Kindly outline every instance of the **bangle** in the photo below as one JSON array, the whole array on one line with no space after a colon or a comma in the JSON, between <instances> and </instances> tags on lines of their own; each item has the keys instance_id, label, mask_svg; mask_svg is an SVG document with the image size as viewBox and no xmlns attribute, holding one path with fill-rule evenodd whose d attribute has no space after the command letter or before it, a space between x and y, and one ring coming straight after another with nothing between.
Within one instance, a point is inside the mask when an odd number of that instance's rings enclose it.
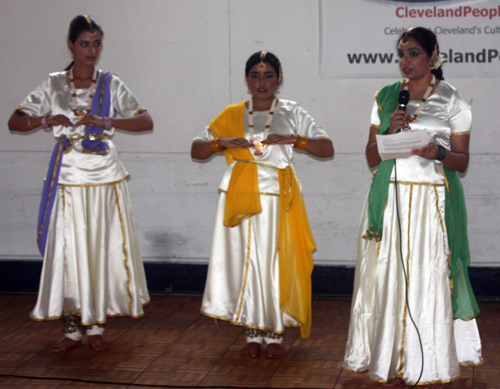
<instances>
[{"instance_id":1,"label":"bangle","mask_svg":"<svg viewBox=\"0 0 500 389\"><path fill-rule=\"evenodd\" d=\"M220 138L215 138L217 139L213 139L210 144L213 151L218 152L224 152L227 148L224 147L224 148L220 146L219 142Z\"/></svg>"},{"instance_id":2,"label":"bangle","mask_svg":"<svg viewBox=\"0 0 500 389\"><path fill-rule=\"evenodd\" d=\"M31 117L29 116L28 115L28 119L27 123L30 129L34 129L33 128L31 125L30 121Z\"/></svg>"},{"instance_id":3,"label":"bangle","mask_svg":"<svg viewBox=\"0 0 500 389\"><path fill-rule=\"evenodd\" d=\"M47 122L47 119L49 115L44 115L41 119L41 124L44 129L46 129L50 127Z\"/></svg>"},{"instance_id":4,"label":"bangle","mask_svg":"<svg viewBox=\"0 0 500 389\"><path fill-rule=\"evenodd\" d=\"M299 150L304 150L307 146L308 142L308 138L304 136L299 136L299 142L297 146L294 148L297 148Z\"/></svg>"},{"instance_id":5,"label":"bangle","mask_svg":"<svg viewBox=\"0 0 500 389\"><path fill-rule=\"evenodd\" d=\"M107 130L110 130L111 128L111 119L108 117L103 117L104 124L104 128Z\"/></svg>"},{"instance_id":6,"label":"bangle","mask_svg":"<svg viewBox=\"0 0 500 389\"><path fill-rule=\"evenodd\" d=\"M292 133L291 136L292 134L293 141L291 145L293 146L291 147L295 147L295 145L297 138L296 139L295 134Z\"/></svg>"},{"instance_id":7,"label":"bangle","mask_svg":"<svg viewBox=\"0 0 500 389\"><path fill-rule=\"evenodd\" d=\"M438 150L438 154L435 159L439 161L443 161L446 155L447 150L442 146L438 145L437 145L439 152Z\"/></svg>"}]
</instances>

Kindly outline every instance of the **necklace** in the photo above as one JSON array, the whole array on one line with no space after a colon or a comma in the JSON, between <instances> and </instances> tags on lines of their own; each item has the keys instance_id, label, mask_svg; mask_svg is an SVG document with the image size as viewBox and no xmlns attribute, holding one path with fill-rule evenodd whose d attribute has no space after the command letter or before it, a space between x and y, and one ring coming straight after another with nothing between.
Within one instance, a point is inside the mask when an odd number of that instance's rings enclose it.
<instances>
[{"instance_id":1,"label":"necklace","mask_svg":"<svg viewBox=\"0 0 500 389\"><path fill-rule=\"evenodd\" d=\"M430 83L414 115L407 115L406 117L407 119L404 130L407 131L411 129L409 125L409 123L416 121L418 117L423 106L427 100L431 93L436 83L436 79L434 75L432 75L432 78ZM405 79L404 84L404 89L408 91L408 81L409 80Z\"/></svg>"},{"instance_id":2,"label":"necklace","mask_svg":"<svg viewBox=\"0 0 500 389\"><path fill-rule=\"evenodd\" d=\"M254 133L253 110L253 101L251 97L249 100L248 114L249 130L249 142L255 149L254 155L259 156L263 155L263 152L261 150L267 147L267 145L260 142L254 142ZM273 118L275 108L279 100L275 98L272 103L267 117L263 136L263 140L265 140L269 134L271 122Z\"/></svg>"},{"instance_id":3,"label":"necklace","mask_svg":"<svg viewBox=\"0 0 500 389\"><path fill-rule=\"evenodd\" d=\"M72 110L79 120L86 116L90 113L92 102L96 86L97 76L99 70L95 69L92 77L92 81L89 90L89 97L87 107L85 110L78 110L76 98L77 94L76 93L76 88L74 83L73 68L71 68L68 74L69 82L72 98Z\"/></svg>"}]
</instances>

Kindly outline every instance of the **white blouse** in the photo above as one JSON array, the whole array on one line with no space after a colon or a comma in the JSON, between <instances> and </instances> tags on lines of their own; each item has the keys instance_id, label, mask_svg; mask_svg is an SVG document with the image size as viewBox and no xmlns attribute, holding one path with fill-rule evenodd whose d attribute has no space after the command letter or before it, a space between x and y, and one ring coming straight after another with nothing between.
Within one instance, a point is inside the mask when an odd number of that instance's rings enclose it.
<instances>
[{"instance_id":1,"label":"white blouse","mask_svg":"<svg viewBox=\"0 0 500 389\"><path fill-rule=\"evenodd\" d=\"M288 135L292 134L314 138L320 137L330 139L328 133L319 126L308 112L294 101L279 99L271 124L269 133ZM277 169L283 169L290 165L293 169L293 158L294 148L290 144L270 145L262 150L262 155L258 156L254 154L255 148L250 149L256 161L263 163L258 165L258 175L259 189L261 193L279 194L279 186ZM254 141L260 141L264 140L264 132L268 111L254 111ZM227 169L219 186L219 190L225 191L228 187L235 161ZM210 140L215 137L208 127L193 140ZM245 138L249 141L248 111L245 107L244 127L245 129Z\"/></svg>"},{"instance_id":2,"label":"white blouse","mask_svg":"<svg viewBox=\"0 0 500 389\"><path fill-rule=\"evenodd\" d=\"M458 90L442 79L434 92L423 105L420 114L415 122L410 123L411 131L427 130L429 143L434 143L450 150L450 144L451 136L457 136L470 132L472 119L470 106L464 99ZM436 184L444 184L444 179L441 162L427 159L415 155L410 157L397 159L397 179L401 182L417 182ZM375 100L371 115L371 125L377 128L382 124L377 114L378 106ZM407 109L408 114L414 114L421 102L420 100L410 100ZM394 181L394 170L390 179Z\"/></svg>"},{"instance_id":3,"label":"white blouse","mask_svg":"<svg viewBox=\"0 0 500 389\"><path fill-rule=\"evenodd\" d=\"M83 153L80 140L73 140L71 149L64 153L59 179L59 184L70 185L88 185L112 183L123 179L129 175L119 160L115 145L108 139L103 141L109 145L108 154L98 155ZM72 109L71 91L67 81L66 71L53 73L25 98L18 109L30 116L54 115L61 114L67 116L73 123L78 120ZM135 96L117 76L113 75L110 81L111 99L110 112L101 112L101 116L124 118L133 116L141 112L144 108ZM54 126L52 130L54 137L84 135L86 126L81 125L76 127ZM87 108L89 97L89 88L76 89L77 108L82 110ZM114 134L114 128L102 132L110 137Z\"/></svg>"}]
</instances>

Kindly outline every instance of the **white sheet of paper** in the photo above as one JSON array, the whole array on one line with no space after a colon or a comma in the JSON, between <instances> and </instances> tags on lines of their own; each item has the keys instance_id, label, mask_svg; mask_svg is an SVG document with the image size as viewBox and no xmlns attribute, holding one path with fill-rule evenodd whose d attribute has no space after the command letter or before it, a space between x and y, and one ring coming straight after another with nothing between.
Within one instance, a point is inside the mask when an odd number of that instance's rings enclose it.
<instances>
[{"instance_id":1,"label":"white sheet of paper","mask_svg":"<svg viewBox=\"0 0 500 389\"><path fill-rule=\"evenodd\" d=\"M405 132L403 131L395 134L385 135L376 135L378 151L380 156L383 161L390 159L401 158L406 158L412 156L411 150L415 148L420 148L426 146L429 142L427 132L426 130L419 130L417 131L409 131Z\"/></svg>"}]
</instances>

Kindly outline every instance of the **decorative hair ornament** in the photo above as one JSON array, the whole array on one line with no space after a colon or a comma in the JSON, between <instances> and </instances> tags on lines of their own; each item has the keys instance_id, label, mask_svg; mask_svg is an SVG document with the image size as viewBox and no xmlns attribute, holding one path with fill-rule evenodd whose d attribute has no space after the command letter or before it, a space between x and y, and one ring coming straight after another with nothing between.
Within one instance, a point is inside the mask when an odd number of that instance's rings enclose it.
<instances>
[{"instance_id":1,"label":"decorative hair ornament","mask_svg":"<svg viewBox=\"0 0 500 389\"><path fill-rule=\"evenodd\" d=\"M260 58L261 60L258 66L259 69L264 69L266 65L265 65L264 61L267 54L267 51L262 51L260 55Z\"/></svg>"},{"instance_id":2,"label":"decorative hair ornament","mask_svg":"<svg viewBox=\"0 0 500 389\"><path fill-rule=\"evenodd\" d=\"M440 54L434 55L433 56L433 61L431 61L431 69L439 69L444 61L444 60L443 56L439 53ZM437 50L435 50L435 54L437 53Z\"/></svg>"},{"instance_id":3,"label":"decorative hair ornament","mask_svg":"<svg viewBox=\"0 0 500 389\"><path fill-rule=\"evenodd\" d=\"M430 68L433 69L438 69L441 65L444 60L444 59L438 51L438 48L436 43L431 59L430 64Z\"/></svg>"},{"instance_id":4,"label":"decorative hair ornament","mask_svg":"<svg viewBox=\"0 0 500 389\"><path fill-rule=\"evenodd\" d=\"M410 27L404 34L400 42L403 46L407 45L409 41L409 37L408 36L411 30L415 28L414 27Z\"/></svg>"},{"instance_id":5,"label":"decorative hair ornament","mask_svg":"<svg viewBox=\"0 0 500 389\"><path fill-rule=\"evenodd\" d=\"M95 30L91 19L89 15L83 15L85 18L89 26L89 32L93 35L95 34L96 30Z\"/></svg>"}]
</instances>

